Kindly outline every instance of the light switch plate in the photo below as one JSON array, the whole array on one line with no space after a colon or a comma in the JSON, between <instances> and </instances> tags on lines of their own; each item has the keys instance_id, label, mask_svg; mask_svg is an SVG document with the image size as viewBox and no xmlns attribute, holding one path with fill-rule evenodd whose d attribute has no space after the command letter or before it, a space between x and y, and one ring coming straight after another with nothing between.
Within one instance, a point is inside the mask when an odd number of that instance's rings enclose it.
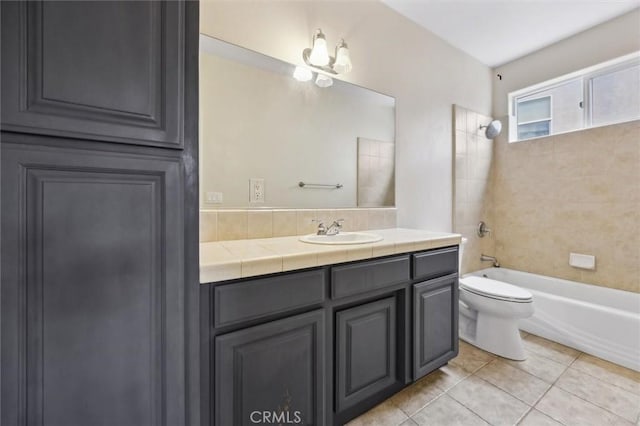
<instances>
[{"instance_id":1,"label":"light switch plate","mask_svg":"<svg viewBox=\"0 0 640 426\"><path fill-rule=\"evenodd\" d=\"M209 204L219 204L223 203L223 193L221 192L206 192L205 195L205 202Z\"/></svg>"}]
</instances>

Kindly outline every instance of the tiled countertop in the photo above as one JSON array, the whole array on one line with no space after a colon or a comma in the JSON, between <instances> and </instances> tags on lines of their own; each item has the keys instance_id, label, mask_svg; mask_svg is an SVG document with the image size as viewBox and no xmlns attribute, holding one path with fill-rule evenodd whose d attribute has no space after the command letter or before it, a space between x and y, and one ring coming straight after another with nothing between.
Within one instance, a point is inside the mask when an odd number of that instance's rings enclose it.
<instances>
[{"instance_id":1,"label":"tiled countertop","mask_svg":"<svg viewBox=\"0 0 640 426\"><path fill-rule=\"evenodd\" d=\"M460 244L461 238L459 234L435 232L398 228L393 229L371 230L366 232L381 235L383 240L373 243L349 245L325 245L304 243L298 240L298 236L259 239L223 241L200 243L200 283L204 284L214 282L293 270L365 259Z\"/></svg>"}]
</instances>

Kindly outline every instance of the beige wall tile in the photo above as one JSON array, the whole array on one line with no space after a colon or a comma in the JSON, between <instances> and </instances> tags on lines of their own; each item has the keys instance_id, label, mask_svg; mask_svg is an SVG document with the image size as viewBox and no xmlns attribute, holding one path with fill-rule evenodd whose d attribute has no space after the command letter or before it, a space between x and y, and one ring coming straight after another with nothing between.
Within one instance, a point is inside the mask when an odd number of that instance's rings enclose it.
<instances>
[{"instance_id":1,"label":"beige wall tile","mask_svg":"<svg viewBox=\"0 0 640 426\"><path fill-rule=\"evenodd\" d=\"M318 213L314 210L297 210L297 235L304 235L316 232L318 225L314 220L319 220Z\"/></svg>"},{"instance_id":2,"label":"beige wall tile","mask_svg":"<svg viewBox=\"0 0 640 426\"><path fill-rule=\"evenodd\" d=\"M274 210L272 220L272 233L274 237L293 236L297 235L297 212L294 210Z\"/></svg>"},{"instance_id":3,"label":"beige wall tile","mask_svg":"<svg viewBox=\"0 0 640 426\"><path fill-rule=\"evenodd\" d=\"M251 239L260 238L269 238L273 236L273 213L270 209L265 211L259 210L250 210L248 213L248 225L247 238Z\"/></svg>"},{"instance_id":4,"label":"beige wall tile","mask_svg":"<svg viewBox=\"0 0 640 426\"><path fill-rule=\"evenodd\" d=\"M388 229L391 228L396 228L397 226L397 211L394 207L394 209L386 209L384 212L384 228Z\"/></svg>"},{"instance_id":5,"label":"beige wall tile","mask_svg":"<svg viewBox=\"0 0 640 426\"><path fill-rule=\"evenodd\" d=\"M202 242L210 242L218 240L217 229L217 211L211 211L201 210L199 217L200 218L199 227L200 236L199 241Z\"/></svg>"},{"instance_id":6,"label":"beige wall tile","mask_svg":"<svg viewBox=\"0 0 640 426\"><path fill-rule=\"evenodd\" d=\"M530 272L634 292L640 292L640 229L640 169L640 144L638 140L640 121L615 125L558 135L534 141L508 144L504 134L496 139L494 149L494 217L496 233L496 254L503 266ZM596 255L596 271L579 270L568 265L569 252ZM540 238L542 232L548 237Z\"/></svg>"},{"instance_id":7,"label":"beige wall tile","mask_svg":"<svg viewBox=\"0 0 640 426\"><path fill-rule=\"evenodd\" d=\"M316 232L318 224L311 221L315 219L322 220L328 227L334 220L343 219L343 231L364 231L373 228L369 225L370 221L377 229L396 228L397 208L377 208L373 209L353 208L351 209L321 209L317 210L305 209L271 209L258 210L254 209L240 210L200 210L200 242L277 237L311 234Z\"/></svg>"},{"instance_id":8,"label":"beige wall tile","mask_svg":"<svg viewBox=\"0 0 640 426\"><path fill-rule=\"evenodd\" d=\"M383 210L375 209L369 209L368 218L368 225L370 229L385 229L385 213Z\"/></svg>"},{"instance_id":9,"label":"beige wall tile","mask_svg":"<svg viewBox=\"0 0 640 426\"><path fill-rule=\"evenodd\" d=\"M218 211L218 240L222 241L225 240L229 240L246 239L248 235L248 215L246 210L230 210L226 211Z\"/></svg>"}]
</instances>

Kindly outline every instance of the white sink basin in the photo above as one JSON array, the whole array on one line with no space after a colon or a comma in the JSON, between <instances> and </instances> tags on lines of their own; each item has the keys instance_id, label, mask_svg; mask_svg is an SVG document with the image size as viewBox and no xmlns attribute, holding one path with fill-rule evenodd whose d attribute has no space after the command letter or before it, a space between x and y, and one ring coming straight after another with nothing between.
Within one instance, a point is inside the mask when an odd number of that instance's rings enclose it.
<instances>
[{"instance_id":1,"label":"white sink basin","mask_svg":"<svg viewBox=\"0 0 640 426\"><path fill-rule=\"evenodd\" d=\"M382 236L376 234L359 232L342 232L335 235L321 235L311 234L299 237L299 240L306 243L317 244L337 245L358 244L362 244L376 242L382 240Z\"/></svg>"}]
</instances>

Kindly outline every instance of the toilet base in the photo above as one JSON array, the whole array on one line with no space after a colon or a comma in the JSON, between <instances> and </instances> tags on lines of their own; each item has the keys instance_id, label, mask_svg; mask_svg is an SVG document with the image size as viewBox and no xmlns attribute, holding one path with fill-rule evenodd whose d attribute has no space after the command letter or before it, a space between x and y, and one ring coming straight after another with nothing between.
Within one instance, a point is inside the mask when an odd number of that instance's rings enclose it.
<instances>
[{"instance_id":1,"label":"toilet base","mask_svg":"<svg viewBox=\"0 0 640 426\"><path fill-rule=\"evenodd\" d=\"M459 336L462 340L488 352L495 354L508 359L522 361L526 359L526 355L518 327L518 321L515 319L507 319L484 313L477 313L476 319L461 315L460 322Z\"/></svg>"}]
</instances>

